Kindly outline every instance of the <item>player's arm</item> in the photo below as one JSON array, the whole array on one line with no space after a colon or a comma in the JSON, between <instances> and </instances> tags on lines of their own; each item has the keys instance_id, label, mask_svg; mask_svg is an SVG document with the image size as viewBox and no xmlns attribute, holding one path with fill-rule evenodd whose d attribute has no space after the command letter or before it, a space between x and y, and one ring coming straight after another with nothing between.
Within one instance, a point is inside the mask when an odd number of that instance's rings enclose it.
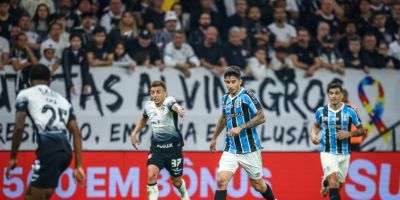
<instances>
[{"instance_id":1,"label":"player's arm","mask_svg":"<svg viewBox=\"0 0 400 200\"><path fill-rule=\"evenodd\" d=\"M216 151L216 147L215 149L217 139L220 134L225 127L226 125L226 118L222 115L221 115L218 120L216 126L216 128L211 140L210 145L210 150L212 151Z\"/></svg>"},{"instance_id":2,"label":"player's arm","mask_svg":"<svg viewBox=\"0 0 400 200\"><path fill-rule=\"evenodd\" d=\"M10 171L15 168L17 162L16 159L18 150L21 142L22 136L24 129L24 125L27 114L27 112L25 111L20 111L16 113L16 125L13 133L12 140L12 144L11 149L10 158L6 171L6 178L8 179L10 176Z\"/></svg>"},{"instance_id":3,"label":"player's arm","mask_svg":"<svg viewBox=\"0 0 400 200\"><path fill-rule=\"evenodd\" d=\"M318 137L318 133L320 132L321 126L320 124L314 122L312 125L311 130L310 138L313 144L317 144L316 145L320 143L320 141Z\"/></svg>"},{"instance_id":4,"label":"player's arm","mask_svg":"<svg viewBox=\"0 0 400 200\"><path fill-rule=\"evenodd\" d=\"M136 123L135 129L134 130L131 134L131 142L133 146L137 151L138 149L139 141L137 140L137 136L141 130L146 124L148 120L148 118L144 116L142 116Z\"/></svg>"},{"instance_id":5,"label":"player's arm","mask_svg":"<svg viewBox=\"0 0 400 200\"><path fill-rule=\"evenodd\" d=\"M179 105L178 103L174 103L171 108L171 109L179 115L179 117L183 118L185 114L184 108Z\"/></svg>"},{"instance_id":6,"label":"player's arm","mask_svg":"<svg viewBox=\"0 0 400 200\"><path fill-rule=\"evenodd\" d=\"M75 180L76 180L83 185L85 185L85 175L82 166L82 138L77 122L74 118L70 118L70 119L67 124L67 128L73 138L73 142L75 157L75 162L74 175L73 173ZM69 115L73 115L72 113Z\"/></svg>"},{"instance_id":7,"label":"player's arm","mask_svg":"<svg viewBox=\"0 0 400 200\"><path fill-rule=\"evenodd\" d=\"M243 129L247 129L252 128L265 122L265 115L263 111L262 110L258 110L256 113L256 115L253 119L249 121L244 124L240 125L240 128Z\"/></svg>"}]
</instances>

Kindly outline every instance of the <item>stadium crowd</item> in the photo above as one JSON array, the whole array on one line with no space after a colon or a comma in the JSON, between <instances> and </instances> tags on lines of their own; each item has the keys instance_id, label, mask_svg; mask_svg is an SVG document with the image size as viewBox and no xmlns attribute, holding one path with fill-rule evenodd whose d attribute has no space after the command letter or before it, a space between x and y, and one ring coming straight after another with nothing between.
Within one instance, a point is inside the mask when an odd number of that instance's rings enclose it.
<instances>
[{"instance_id":1,"label":"stadium crowd","mask_svg":"<svg viewBox=\"0 0 400 200\"><path fill-rule=\"evenodd\" d=\"M0 0L0 70L10 65L21 75L21 83L25 82L31 64L42 63L49 67L53 73L61 66L73 91L73 86L69 79L72 65L80 65L85 80L92 67L105 67L126 66L133 70L138 67L174 68L181 71L187 77L191 76L191 68L202 67L221 75L227 66L239 66L246 75L262 76L266 69L278 70L289 68L297 68L305 70L307 76L312 76L316 70L323 68L329 69L334 73L344 74L346 68L359 69L368 74L371 68L390 69L400 69L400 3L391 0L184 0L4 0Z\"/></svg>"}]
</instances>

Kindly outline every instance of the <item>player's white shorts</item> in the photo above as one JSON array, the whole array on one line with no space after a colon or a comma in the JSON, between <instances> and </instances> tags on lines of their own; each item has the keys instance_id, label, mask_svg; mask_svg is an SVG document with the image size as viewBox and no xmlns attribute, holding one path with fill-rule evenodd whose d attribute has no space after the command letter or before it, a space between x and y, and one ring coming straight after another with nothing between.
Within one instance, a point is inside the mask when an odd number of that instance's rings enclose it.
<instances>
[{"instance_id":1,"label":"player's white shorts","mask_svg":"<svg viewBox=\"0 0 400 200\"><path fill-rule=\"evenodd\" d=\"M324 178L335 172L337 172L337 174L339 182L344 183L346 178L349 166L350 160L350 155L347 155L333 154L325 152L321 152L320 154L321 162L324 174Z\"/></svg>"},{"instance_id":2,"label":"player's white shorts","mask_svg":"<svg viewBox=\"0 0 400 200\"><path fill-rule=\"evenodd\" d=\"M220 159L219 164L218 172L225 171L229 171L233 173L238 169L239 165L243 167L247 173L250 179L254 180L259 179L263 177L261 152L257 151L245 154L235 154L228 152L224 151Z\"/></svg>"}]
</instances>

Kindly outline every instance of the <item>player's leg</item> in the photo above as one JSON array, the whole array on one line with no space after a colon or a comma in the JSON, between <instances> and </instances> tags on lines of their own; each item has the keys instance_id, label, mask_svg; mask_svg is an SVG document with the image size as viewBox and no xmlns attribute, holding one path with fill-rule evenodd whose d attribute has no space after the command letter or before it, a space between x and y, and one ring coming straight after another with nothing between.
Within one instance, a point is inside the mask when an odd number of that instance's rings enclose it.
<instances>
[{"instance_id":1,"label":"player's leg","mask_svg":"<svg viewBox=\"0 0 400 200\"><path fill-rule=\"evenodd\" d=\"M220 159L219 164L217 179L217 189L215 195L214 200L225 200L227 195L227 186L232 177L239 166L236 155L228 152L223 152L223 154Z\"/></svg>"},{"instance_id":2,"label":"player's leg","mask_svg":"<svg viewBox=\"0 0 400 200\"><path fill-rule=\"evenodd\" d=\"M151 151L148 156L147 165L147 191L148 199L151 200L157 200L158 198L158 192L157 179L160 171L163 167L164 160L162 154L159 152L154 151L154 152Z\"/></svg>"},{"instance_id":3,"label":"player's leg","mask_svg":"<svg viewBox=\"0 0 400 200\"><path fill-rule=\"evenodd\" d=\"M339 169L338 174L339 190L341 189L345 181L347 175L350 162L350 155L340 155L339 158Z\"/></svg>"},{"instance_id":4,"label":"player's leg","mask_svg":"<svg viewBox=\"0 0 400 200\"><path fill-rule=\"evenodd\" d=\"M181 147L176 149L172 150L173 151L168 154L170 154L169 159L165 165L165 167L169 173L171 177L172 184L177 188L180 194L181 199L184 200L188 200L190 199L188 193L186 189L186 185L185 181L181 178L183 174L183 164L184 160Z\"/></svg>"},{"instance_id":5,"label":"player's leg","mask_svg":"<svg viewBox=\"0 0 400 200\"><path fill-rule=\"evenodd\" d=\"M25 195L25 199L28 200L49 200L54 193L55 189L49 188L50 189L37 188L30 185L29 184L27 191Z\"/></svg>"},{"instance_id":6,"label":"player's leg","mask_svg":"<svg viewBox=\"0 0 400 200\"><path fill-rule=\"evenodd\" d=\"M325 179L328 180L329 195L330 199L331 200L340 200L339 187L339 180L338 176L339 168L339 163L337 155L329 154L331 153L321 152L321 163L323 168L324 174Z\"/></svg>"},{"instance_id":7,"label":"player's leg","mask_svg":"<svg viewBox=\"0 0 400 200\"><path fill-rule=\"evenodd\" d=\"M238 155L239 160L239 164L245 169L249 177L253 187L256 191L260 192L263 197L268 200L275 200L275 198L271 188L268 184L265 183L263 179L262 162L261 152L259 151L255 151L257 152L247 153L249 154Z\"/></svg>"}]
</instances>

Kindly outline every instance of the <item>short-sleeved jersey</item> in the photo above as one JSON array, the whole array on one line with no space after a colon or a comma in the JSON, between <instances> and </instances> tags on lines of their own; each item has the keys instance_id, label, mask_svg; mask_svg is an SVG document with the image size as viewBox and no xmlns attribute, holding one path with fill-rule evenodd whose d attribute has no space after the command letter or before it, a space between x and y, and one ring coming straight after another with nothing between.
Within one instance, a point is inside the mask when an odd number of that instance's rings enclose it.
<instances>
[{"instance_id":1,"label":"short-sleeved jersey","mask_svg":"<svg viewBox=\"0 0 400 200\"><path fill-rule=\"evenodd\" d=\"M228 93L222 97L222 113L226 120L226 131L228 132L235 127L237 127L253 119L258 111L262 111L261 105L256 97L254 93L245 88L241 88L241 90L237 96L232 98ZM230 152L236 154L244 154L253 152L262 149L258 135L256 127L251 127L253 128L243 129L237 136L231 136L227 135L225 140L224 151Z\"/></svg>"},{"instance_id":2,"label":"short-sleeved jersey","mask_svg":"<svg viewBox=\"0 0 400 200\"><path fill-rule=\"evenodd\" d=\"M32 121L34 128L34 130L38 136L38 146L37 153L41 155L61 150L71 151L71 148L67 138L66 124L70 121L76 119L71 105L64 97L62 97L59 93L55 92L45 85L37 85L21 91L18 95L16 101L16 108L17 112L27 112L28 116Z\"/></svg>"},{"instance_id":3,"label":"short-sleeved jersey","mask_svg":"<svg viewBox=\"0 0 400 200\"><path fill-rule=\"evenodd\" d=\"M351 131L351 125L353 124L357 127L362 125L361 121L357 113L353 108L346 104L342 103L343 104L341 108L337 110L334 110L330 108L329 104L325 106L318 108L315 114L315 123L321 126L322 137L321 138L321 151L330 153L335 154L341 154L345 155L350 154L350 148L349 146L350 142L350 138L340 140L336 138L338 130Z\"/></svg>"},{"instance_id":4,"label":"short-sleeved jersey","mask_svg":"<svg viewBox=\"0 0 400 200\"><path fill-rule=\"evenodd\" d=\"M183 141L182 136L178 128L178 114L172 110L173 105L178 102L172 97L168 96L160 107L157 107L154 101L148 101L145 105L144 114L143 112L143 117L148 118L152 126L153 134L153 139L152 137L153 142L160 143L164 143L171 142L178 143L183 145Z\"/></svg>"}]
</instances>

